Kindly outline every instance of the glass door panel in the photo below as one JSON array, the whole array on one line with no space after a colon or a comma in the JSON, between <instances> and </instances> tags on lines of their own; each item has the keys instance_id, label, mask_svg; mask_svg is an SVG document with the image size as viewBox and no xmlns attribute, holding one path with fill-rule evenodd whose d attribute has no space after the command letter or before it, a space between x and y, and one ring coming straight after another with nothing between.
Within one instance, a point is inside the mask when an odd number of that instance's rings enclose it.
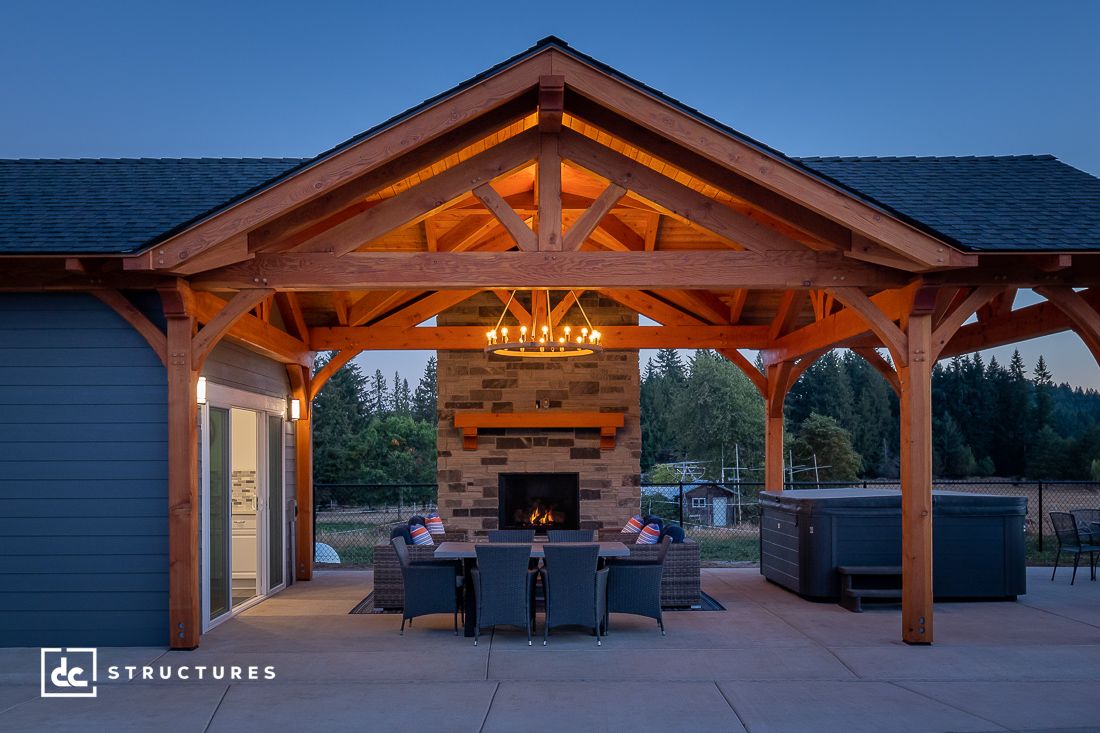
<instances>
[{"instance_id":1,"label":"glass door panel","mask_svg":"<svg viewBox=\"0 0 1100 733\"><path fill-rule=\"evenodd\" d=\"M230 512L230 485L229 452L230 445L229 410L211 407L209 411L209 459L208 463L209 497L209 586L207 591L210 602L210 618L214 619L230 611L229 538Z\"/></svg>"},{"instance_id":2,"label":"glass door panel","mask_svg":"<svg viewBox=\"0 0 1100 733\"><path fill-rule=\"evenodd\" d=\"M268 583L269 590L277 587L283 584L285 567L284 548L285 532L284 513L285 509L283 471L283 446L284 422L280 416L268 415L268 448L267 452L268 466L267 476L268 492L266 505L268 514L268 562L269 566Z\"/></svg>"},{"instance_id":3,"label":"glass door panel","mask_svg":"<svg viewBox=\"0 0 1100 733\"><path fill-rule=\"evenodd\" d=\"M230 411L231 443L231 491L232 603L235 607L255 597L259 592L258 538L259 482L259 449L258 412L233 407Z\"/></svg>"}]
</instances>

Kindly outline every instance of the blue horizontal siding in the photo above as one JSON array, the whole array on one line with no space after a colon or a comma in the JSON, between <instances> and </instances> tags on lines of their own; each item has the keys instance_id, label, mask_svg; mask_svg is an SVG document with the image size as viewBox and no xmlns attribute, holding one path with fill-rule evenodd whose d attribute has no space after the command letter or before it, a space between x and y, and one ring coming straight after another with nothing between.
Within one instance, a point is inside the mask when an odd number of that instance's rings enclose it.
<instances>
[{"instance_id":1,"label":"blue horizontal siding","mask_svg":"<svg viewBox=\"0 0 1100 733\"><path fill-rule=\"evenodd\" d=\"M107 306L87 294L0 294L0 402L6 419L0 429L0 645L164 645L167 641L168 578L166 386L164 368L141 336Z\"/></svg>"}]
</instances>

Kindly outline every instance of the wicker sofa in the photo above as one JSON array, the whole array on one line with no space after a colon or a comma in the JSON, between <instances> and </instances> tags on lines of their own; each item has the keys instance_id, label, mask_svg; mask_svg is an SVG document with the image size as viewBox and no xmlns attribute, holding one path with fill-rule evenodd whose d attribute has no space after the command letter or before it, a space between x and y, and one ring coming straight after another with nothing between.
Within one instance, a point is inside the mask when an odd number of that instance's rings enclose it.
<instances>
[{"instance_id":1,"label":"wicker sofa","mask_svg":"<svg viewBox=\"0 0 1100 733\"><path fill-rule=\"evenodd\" d=\"M683 543L671 545L666 558L662 581L661 602L663 608L682 608L700 604L700 558L699 547L694 541L688 540ZM403 608L403 586L400 569L395 551L388 542L374 546L374 606L379 609L396 610ZM624 541L630 549L632 557L646 558L656 555L658 547L654 546L633 544L636 535L624 535L617 529L599 530L599 539L603 541ZM414 546L409 547L411 560L424 560L433 558L435 546ZM435 542L452 541L467 541L467 536L462 532L448 532L444 535L434 535Z\"/></svg>"}]
</instances>

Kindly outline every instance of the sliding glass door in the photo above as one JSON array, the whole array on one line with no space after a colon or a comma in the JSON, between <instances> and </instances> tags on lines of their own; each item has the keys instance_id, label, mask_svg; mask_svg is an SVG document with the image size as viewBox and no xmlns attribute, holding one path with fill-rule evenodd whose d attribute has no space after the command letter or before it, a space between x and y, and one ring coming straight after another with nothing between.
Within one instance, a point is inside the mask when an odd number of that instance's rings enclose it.
<instances>
[{"instance_id":1,"label":"sliding glass door","mask_svg":"<svg viewBox=\"0 0 1100 733\"><path fill-rule=\"evenodd\" d=\"M284 475L285 470L284 439L286 427L281 401L210 385L208 389L208 403L203 410L202 479L204 628L208 628L286 585L286 537Z\"/></svg>"}]
</instances>

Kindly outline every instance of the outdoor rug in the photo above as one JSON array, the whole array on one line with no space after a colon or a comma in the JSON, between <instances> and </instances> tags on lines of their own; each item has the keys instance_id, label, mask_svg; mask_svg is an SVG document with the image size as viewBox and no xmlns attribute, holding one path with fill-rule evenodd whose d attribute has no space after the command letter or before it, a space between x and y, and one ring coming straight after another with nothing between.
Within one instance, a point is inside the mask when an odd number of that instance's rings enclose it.
<instances>
[{"instance_id":1,"label":"outdoor rug","mask_svg":"<svg viewBox=\"0 0 1100 733\"><path fill-rule=\"evenodd\" d=\"M693 611L725 611L726 609L715 599L704 592L701 595L700 604L697 606L686 608L664 609L668 612ZM396 613L399 611L386 611L374 608L374 592L372 591L361 601L350 610L349 614Z\"/></svg>"}]
</instances>

